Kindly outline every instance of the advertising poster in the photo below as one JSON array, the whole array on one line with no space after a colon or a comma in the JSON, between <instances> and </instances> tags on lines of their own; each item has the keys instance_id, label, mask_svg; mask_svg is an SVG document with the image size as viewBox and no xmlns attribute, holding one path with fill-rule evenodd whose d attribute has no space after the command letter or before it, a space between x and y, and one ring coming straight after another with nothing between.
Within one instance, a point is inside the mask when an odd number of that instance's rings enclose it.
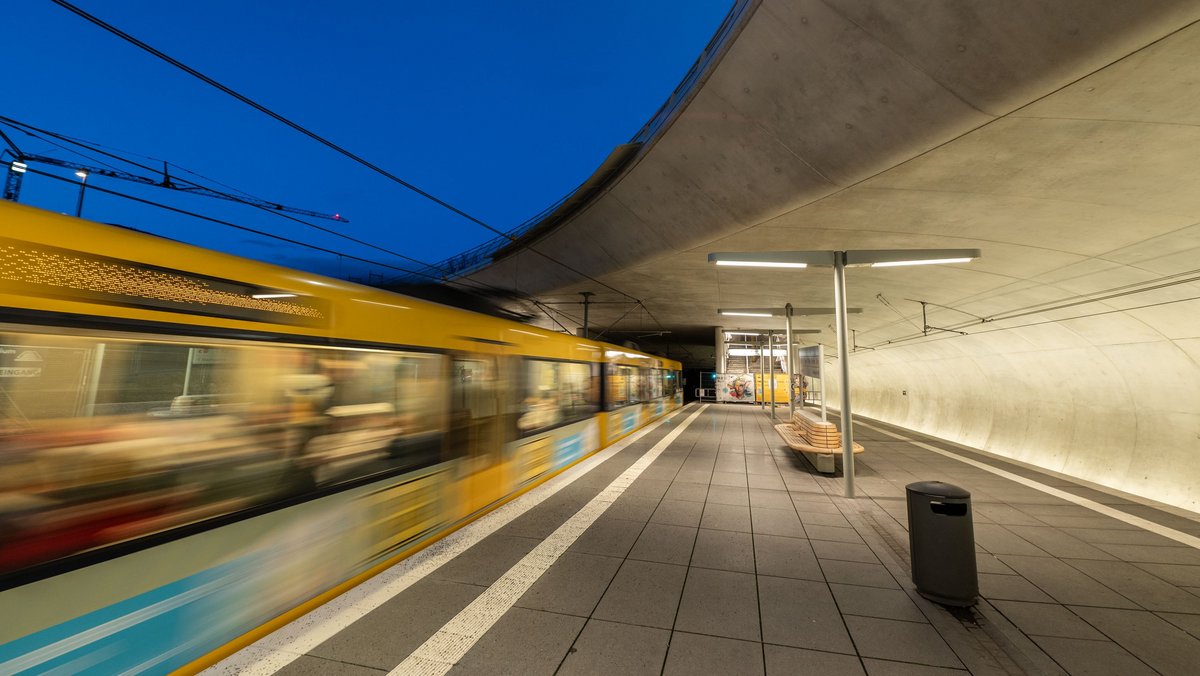
<instances>
[{"instance_id":1,"label":"advertising poster","mask_svg":"<svg viewBox=\"0 0 1200 676\"><path fill-rule=\"evenodd\" d=\"M722 402L755 402L755 377L751 374L716 374L717 401Z\"/></svg>"}]
</instances>

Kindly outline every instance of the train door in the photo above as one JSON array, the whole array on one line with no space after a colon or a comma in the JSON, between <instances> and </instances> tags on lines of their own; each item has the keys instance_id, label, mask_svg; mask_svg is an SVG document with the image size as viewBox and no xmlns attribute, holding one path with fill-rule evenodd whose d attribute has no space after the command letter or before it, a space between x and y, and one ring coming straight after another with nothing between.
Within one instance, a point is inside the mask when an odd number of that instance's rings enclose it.
<instances>
[{"instance_id":1,"label":"train door","mask_svg":"<svg viewBox=\"0 0 1200 676\"><path fill-rule=\"evenodd\" d=\"M500 413L500 381L497 360L495 356L458 354L452 357L450 430L448 440L451 455L464 458L467 512L473 512L501 498L506 490L501 462L502 436L502 417Z\"/></svg>"}]
</instances>

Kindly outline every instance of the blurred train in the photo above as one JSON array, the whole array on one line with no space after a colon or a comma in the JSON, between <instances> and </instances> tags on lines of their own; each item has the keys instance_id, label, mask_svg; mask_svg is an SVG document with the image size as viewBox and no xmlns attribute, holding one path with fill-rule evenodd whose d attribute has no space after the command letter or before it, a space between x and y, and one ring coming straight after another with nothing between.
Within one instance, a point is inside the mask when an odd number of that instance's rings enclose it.
<instances>
[{"instance_id":1,"label":"blurred train","mask_svg":"<svg viewBox=\"0 0 1200 676\"><path fill-rule=\"evenodd\" d=\"M523 490L683 404L678 363L639 352L180 244L173 241L0 201L0 619L0 673L162 673L197 670L228 651L384 568Z\"/></svg>"}]
</instances>

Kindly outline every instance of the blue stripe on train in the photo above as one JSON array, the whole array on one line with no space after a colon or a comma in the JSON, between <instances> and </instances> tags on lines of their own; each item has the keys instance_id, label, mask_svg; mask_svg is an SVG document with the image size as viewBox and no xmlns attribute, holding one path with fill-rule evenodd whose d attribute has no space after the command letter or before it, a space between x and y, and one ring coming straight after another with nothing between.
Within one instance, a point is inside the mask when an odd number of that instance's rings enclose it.
<instances>
[{"instance_id":1,"label":"blue stripe on train","mask_svg":"<svg viewBox=\"0 0 1200 676\"><path fill-rule=\"evenodd\" d=\"M228 587L237 585L236 564L228 564L177 581L0 646L0 674L23 674L44 673L57 667L66 673L107 674L129 671L136 673L166 674L204 655L228 640L230 627L203 621L212 617L213 604L230 598Z\"/></svg>"},{"instance_id":2,"label":"blue stripe on train","mask_svg":"<svg viewBox=\"0 0 1200 676\"><path fill-rule=\"evenodd\" d=\"M573 462L581 456L584 452L584 441L582 432L578 432L565 437L556 443L556 466L564 466Z\"/></svg>"}]
</instances>

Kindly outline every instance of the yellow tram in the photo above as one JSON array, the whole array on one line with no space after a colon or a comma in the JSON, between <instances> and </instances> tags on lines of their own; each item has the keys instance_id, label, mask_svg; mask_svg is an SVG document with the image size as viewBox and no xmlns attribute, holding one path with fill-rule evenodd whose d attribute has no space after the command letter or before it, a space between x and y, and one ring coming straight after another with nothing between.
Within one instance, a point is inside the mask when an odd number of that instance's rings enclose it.
<instances>
[{"instance_id":1,"label":"yellow tram","mask_svg":"<svg viewBox=\"0 0 1200 676\"><path fill-rule=\"evenodd\" d=\"M38 673L58 668L106 673L130 670L157 673L196 669L247 637L367 577L530 486L682 405L679 362L336 280L209 251L161 238L0 201L0 618L0 673Z\"/></svg>"}]
</instances>

